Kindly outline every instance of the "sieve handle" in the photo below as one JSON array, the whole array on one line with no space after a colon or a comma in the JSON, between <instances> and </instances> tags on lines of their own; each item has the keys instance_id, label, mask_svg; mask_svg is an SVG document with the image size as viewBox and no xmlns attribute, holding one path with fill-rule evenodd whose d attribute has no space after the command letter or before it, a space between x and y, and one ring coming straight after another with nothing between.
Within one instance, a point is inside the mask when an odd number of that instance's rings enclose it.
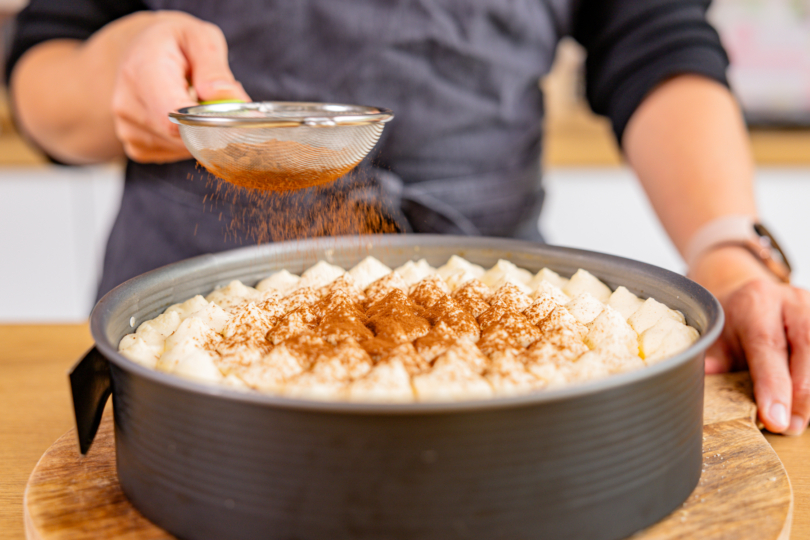
<instances>
[{"instance_id":1,"label":"sieve handle","mask_svg":"<svg viewBox=\"0 0 810 540\"><path fill-rule=\"evenodd\" d=\"M224 99L220 100L201 101L199 105L211 105L227 103L245 103L245 101L240 99Z\"/></svg>"}]
</instances>

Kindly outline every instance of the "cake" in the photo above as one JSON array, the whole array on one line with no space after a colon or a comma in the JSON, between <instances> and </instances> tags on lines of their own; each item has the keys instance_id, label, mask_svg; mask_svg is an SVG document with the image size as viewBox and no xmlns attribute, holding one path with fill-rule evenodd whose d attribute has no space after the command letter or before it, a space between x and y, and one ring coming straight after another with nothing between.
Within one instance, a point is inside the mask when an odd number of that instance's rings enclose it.
<instances>
[{"instance_id":1,"label":"cake","mask_svg":"<svg viewBox=\"0 0 810 540\"><path fill-rule=\"evenodd\" d=\"M411 261L393 270L371 256L347 270L322 260L298 276L282 269L252 286L237 281L172 306L122 339L118 350L125 357L144 366L188 378L241 389L303 399L384 402L445 401L480 399L541 391L639 369L683 351L698 338L698 331L687 325L682 314L651 298L640 298L621 285L614 290L582 268L567 279L547 267L534 274L503 259L487 270L454 254L442 267L434 268L424 260Z\"/></svg>"}]
</instances>

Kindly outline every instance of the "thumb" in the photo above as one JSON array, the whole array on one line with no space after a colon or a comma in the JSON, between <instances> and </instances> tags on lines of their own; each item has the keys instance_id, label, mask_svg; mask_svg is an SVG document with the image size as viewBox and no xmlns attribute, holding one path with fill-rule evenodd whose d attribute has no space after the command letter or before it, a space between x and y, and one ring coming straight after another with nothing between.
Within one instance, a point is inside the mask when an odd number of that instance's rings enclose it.
<instances>
[{"instance_id":1,"label":"thumb","mask_svg":"<svg viewBox=\"0 0 810 540\"><path fill-rule=\"evenodd\" d=\"M216 26L210 23L200 22L201 23L185 26L182 37L183 51L189 63L190 79L200 101L232 100L251 101L239 82L235 80L228 63L226 40L221 30Z\"/></svg>"}]
</instances>

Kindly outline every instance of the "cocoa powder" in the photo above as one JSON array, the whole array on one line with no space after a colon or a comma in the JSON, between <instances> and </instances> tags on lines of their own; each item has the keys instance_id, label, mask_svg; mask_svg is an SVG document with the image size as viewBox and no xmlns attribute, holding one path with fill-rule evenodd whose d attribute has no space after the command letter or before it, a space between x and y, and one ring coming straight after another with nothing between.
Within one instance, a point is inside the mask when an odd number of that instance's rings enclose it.
<instances>
[{"instance_id":1,"label":"cocoa powder","mask_svg":"<svg viewBox=\"0 0 810 540\"><path fill-rule=\"evenodd\" d=\"M564 308L557 306L541 318L538 302L521 311L525 300L507 283L487 297L493 304L476 319L462 304L446 294L434 275L421 280L406 295L396 277L390 274L372 283L361 293L349 276L317 289L303 288L283 296L271 293L267 301L256 304L247 301L233 308L234 317L225 340L214 334L204 346L218 356L217 362L231 373L250 368L278 346L289 352L304 371L303 385L310 377L347 383L364 375L377 363L398 360L411 377L428 373L438 366L462 363L479 375L499 371L502 359L509 356L515 364L532 365L549 361L570 362L588 350L580 335L581 326ZM476 297L485 304L482 285L474 282L461 297ZM378 299L368 302L362 300L377 295Z\"/></svg>"},{"instance_id":2,"label":"cocoa powder","mask_svg":"<svg viewBox=\"0 0 810 540\"><path fill-rule=\"evenodd\" d=\"M202 158L201 163L208 171L217 177L240 187L256 190L283 191L296 190L329 183L349 172L358 164L359 160L345 165L345 152L319 147L315 147L294 141L269 140L259 144L245 143L230 143L222 149L202 149L200 153ZM283 155L289 159L278 159Z\"/></svg>"},{"instance_id":3,"label":"cocoa powder","mask_svg":"<svg viewBox=\"0 0 810 540\"><path fill-rule=\"evenodd\" d=\"M363 236L403 232L400 227L380 202L382 195L378 186L363 188L368 196L362 200L356 200L351 195L351 185L363 180L364 171L355 170L350 172L339 181L303 189L280 191L246 188L224 180L205 172L207 185L212 193L204 198L204 207L207 212L218 214L223 223L223 233L226 240L233 240L240 244L249 243L260 244L302 239L338 236L355 236L358 240L358 247L366 246Z\"/></svg>"}]
</instances>

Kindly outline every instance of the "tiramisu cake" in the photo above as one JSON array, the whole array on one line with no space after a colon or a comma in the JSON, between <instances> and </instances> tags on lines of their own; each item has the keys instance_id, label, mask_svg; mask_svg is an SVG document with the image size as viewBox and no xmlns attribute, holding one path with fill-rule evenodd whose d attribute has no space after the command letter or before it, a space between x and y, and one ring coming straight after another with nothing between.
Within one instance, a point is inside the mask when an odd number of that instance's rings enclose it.
<instances>
[{"instance_id":1,"label":"tiramisu cake","mask_svg":"<svg viewBox=\"0 0 810 540\"><path fill-rule=\"evenodd\" d=\"M251 287L238 281L172 306L122 339L118 347L123 356L146 366L188 378L305 399L393 402L478 399L558 387L643 367L684 350L698 338L698 331L685 324L684 316L651 298L641 299L622 286L613 291L586 270L578 270L569 280L546 268L534 274L502 259L488 271L455 255L443 266L434 269L424 260L410 262L393 270L370 256L348 271L321 260L299 276L281 270Z\"/></svg>"}]
</instances>

